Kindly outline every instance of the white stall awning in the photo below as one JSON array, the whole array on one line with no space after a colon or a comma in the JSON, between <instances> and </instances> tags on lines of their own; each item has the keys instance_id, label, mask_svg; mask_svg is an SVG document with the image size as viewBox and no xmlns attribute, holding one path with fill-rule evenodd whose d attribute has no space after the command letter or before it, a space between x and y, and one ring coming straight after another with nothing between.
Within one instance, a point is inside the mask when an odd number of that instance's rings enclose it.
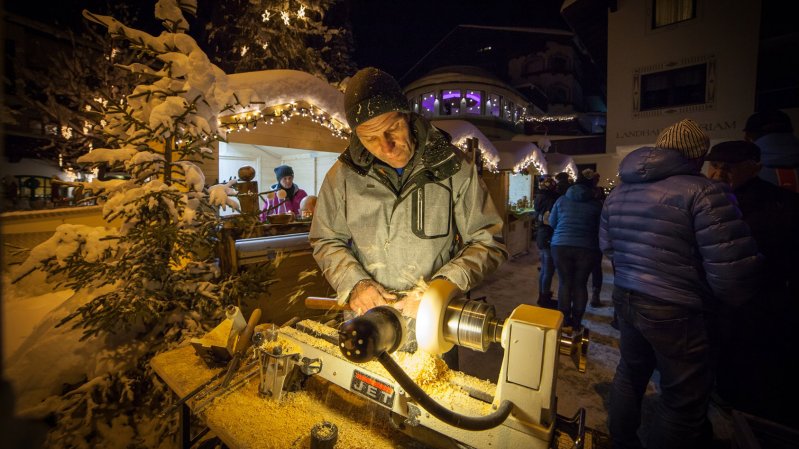
<instances>
[{"instance_id":1,"label":"white stall awning","mask_svg":"<svg viewBox=\"0 0 799 449\"><path fill-rule=\"evenodd\" d=\"M490 171L497 171L500 161L500 157L496 147L476 126L471 123L464 120L437 120L430 122L436 127L448 133L452 138L452 143L459 147L469 138L477 138L484 162Z\"/></svg>"},{"instance_id":2,"label":"white stall awning","mask_svg":"<svg viewBox=\"0 0 799 449\"><path fill-rule=\"evenodd\" d=\"M513 141L495 141L494 144L498 150L500 155L500 169L505 170L510 170L517 173L527 169L531 172L536 172L539 174L548 174L546 160L542 151L537 145L531 142ZM529 169L530 165L533 169Z\"/></svg>"}]
</instances>

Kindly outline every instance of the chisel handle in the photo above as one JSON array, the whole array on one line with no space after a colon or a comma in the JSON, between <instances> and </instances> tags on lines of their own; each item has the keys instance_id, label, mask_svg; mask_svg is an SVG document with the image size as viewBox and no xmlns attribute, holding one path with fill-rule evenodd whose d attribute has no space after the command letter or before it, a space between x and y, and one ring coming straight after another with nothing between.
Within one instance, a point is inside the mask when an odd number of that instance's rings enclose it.
<instances>
[{"instance_id":1,"label":"chisel handle","mask_svg":"<svg viewBox=\"0 0 799 449\"><path fill-rule=\"evenodd\" d=\"M246 327L244 328L237 341L235 348L234 355L239 354L247 350L247 349L251 344L251 340L255 326L259 324L262 312L260 308L255 308L251 314Z\"/></svg>"},{"instance_id":2,"label":"chisel handle","mask_svg":"<svg viewBox=\"0 0 799 449\"><path fill-rule=\"evenodd\" d=\"M304 302L305 307L309 309L321 310L338 311L350 310L349 304L339 304L336 299L332 298L324 297L307 297Z\"/></svg>"}]
</instances>

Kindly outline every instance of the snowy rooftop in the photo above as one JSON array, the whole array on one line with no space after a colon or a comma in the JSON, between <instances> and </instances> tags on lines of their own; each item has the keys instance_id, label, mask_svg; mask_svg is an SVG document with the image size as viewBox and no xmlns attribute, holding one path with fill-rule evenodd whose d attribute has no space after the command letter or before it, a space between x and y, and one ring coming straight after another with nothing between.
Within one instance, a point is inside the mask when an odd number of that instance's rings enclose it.
<instances>
[{"instance_id":1,"label":"snowy rooftop","mask_svg":"<svg viewBox=\"0 0 799 449\"><path fill-rule=\"evenodd\" d=\"M471 123L463 120L437 120L430 122L436 127L448 133L452 138L452 144L459 145L469 138L477 138L479 142L479 147L483 154L484 159L490 167L495 167L499 165L500 159L499 153L493 143L475 126Z\"/></svg>"},{"instance_id":2,"label":"snowy rooftop","mask_svg":"<svg viewBox=\"0 0 799 449\"><path fill-rule=\"evenodd\" d=\"M499 168L505 170L511 170L515 172L519 172L531 165L541 174L548 174L546 160L542 151L537 145L531 142L513 141L495 141L494 144L499 152L501 162Z\"/></svg>"},{"instance_id":3,"label":"snowy rooftop","mask_svg":"<svg viewBox=\"0 0 799 449\"><path fill-rule=\"evenodd\" d=\"M228 87L235 91L243 104L262 103L264 107L303 101L316 106L340 122L346 123L344 108L343 93L328 83L305 72L290 70L264 70L266 71L248 72L228 75Z\"/></svg>"}]
</instances>

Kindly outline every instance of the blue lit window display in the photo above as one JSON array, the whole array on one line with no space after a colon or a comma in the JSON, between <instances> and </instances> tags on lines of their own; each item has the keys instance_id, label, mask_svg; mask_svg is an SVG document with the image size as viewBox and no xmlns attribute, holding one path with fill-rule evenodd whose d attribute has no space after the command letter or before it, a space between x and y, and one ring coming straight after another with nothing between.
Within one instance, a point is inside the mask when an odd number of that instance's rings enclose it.
<instances>
[{"instance_id":1,"label":"blue lit window display","mask_svg":"<svg viewBox=\"0 0 799 449\"><path fill-rule=\"evenodd\" d=\"M432 117L436 108L436 103L437 101L434 92L428 92L421 95L421 109L420 113L425 117Z\"/></svg>"},{"instance_id":2,"label":"blue lit window display","mask_svg":"<svg viewBox=\"0 0 799 449\"><path fill-rule=\"evenodd\" d=\"M483 92L468 90L464 99L465 107L465 113L467 114L480 115L482 108L482 93Z\"/></svg>"},{"instance_id":3,"label":"blue lit window display","mask_svg":"<svg viewBox=\"0 0 799 449\"><path fill-rule=\"evenodd\" d=\"M461 94L460 90L446 90L442 92L441 111L441 115L459 115L461 111Z\"/></svg>"},{"instance_id":4,"label":"blue lit window display","mask_svg":"<svg viewBox=\"0 0 799 449\"><path fill-rule=\"evenodd\" d=\"M494 94L489 94L486 103L486 115L493 116L499 118L501 115L500 110L501 112L501 96Z\"/></svg>"}]
</instances>

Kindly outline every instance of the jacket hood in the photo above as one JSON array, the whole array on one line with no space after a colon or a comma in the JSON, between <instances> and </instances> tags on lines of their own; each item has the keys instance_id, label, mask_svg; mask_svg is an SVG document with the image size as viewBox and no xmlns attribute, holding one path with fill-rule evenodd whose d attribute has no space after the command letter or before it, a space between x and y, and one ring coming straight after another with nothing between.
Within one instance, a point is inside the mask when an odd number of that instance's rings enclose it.
<instances>
[{"instance_id":1,"label":"jacket hood","mask_svg":"<svg viewBox=\"0 0 799 449\"><path fill-rule=\"evenodd\" d=\"M594 194L593 190L589 187L583 184L578 183L570 187L565 194L569 199L580 202L585 202L594 199Z\"/></svg>"},{"instance_id":2,"label":"jacket hood","mask_svg":"<svg viewBox=\"0 0 799 449\"><path fill-rule=\"evenodd\" d=\"M621 162L619 168L619 175L622 182L627 183L640 183L651 182L667 178L676 175L699 175L703 159L687 159L675 150L652 147L642 147L628 154Z\"/></svg>"},{"instance_id":3,"label":"jacket hood","mask_svg":"<svg viewBox=\"0 0 799 449\"><path fill-rule=\"evenodd\" d=\"M792 133L774 133L768 134L756 140L755 144L757 144L761 151L761 162L764 166L779 167L793 167L799 165L799 139Z\"/></svg>"},{"instance_id":4,"label":"jacket hood","mask_svg":"<svg viewBox=\"0 0 799 449\"><path fill-rule=\"evenodd\" d=\"M452 145L448 136L433 126L425 119L417 114L410 114L410 121L411 132L416 146L415 152L422 151L422 162L425 168L433 174L437 179L445 179L451 176L460 169L463 157L459 149ZM353 129L349 147L338 157L341 161L362 176L368 173L376 158L362 144ZM412 157L416 158L416 154Z\"/></svg>"}]
</instances>

